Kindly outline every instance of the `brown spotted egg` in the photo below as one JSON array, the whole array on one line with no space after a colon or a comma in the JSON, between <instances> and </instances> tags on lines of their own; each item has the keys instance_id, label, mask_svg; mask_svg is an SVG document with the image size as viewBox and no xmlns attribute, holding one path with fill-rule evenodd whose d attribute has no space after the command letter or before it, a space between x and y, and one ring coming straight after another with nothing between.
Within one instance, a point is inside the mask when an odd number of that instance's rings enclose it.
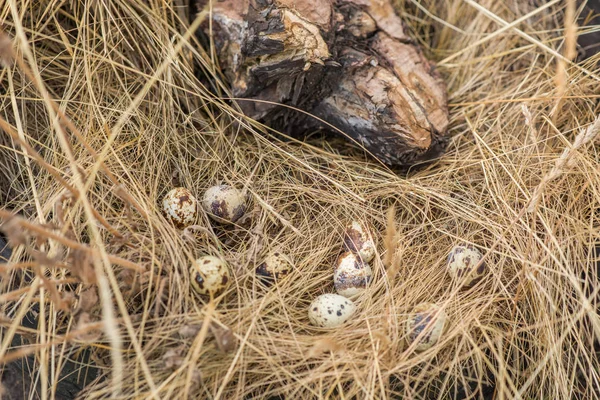
<instances>
[{"instance_id":1,"label":"brown spotted egg","mask_svg":"<svg viewBox=\"0 0 600 400\"><path fill-rule=\"evenodd\" d=\"M190 268L190 281L194 290L201 295L207 295L217 296L225 290L231 281L231 275L230 270L226 262L219 257L211 256L203 256L194 261Z\"/></svg>"},{"instance_id":2,"label":"brown spotted egg","mask_svg":"<svg viewBox=\"0 0 600 400\"><path fill-rule=\"evenodd\" d=\"M484 262L480 262L483 256L477 248L469 245L457 245L450 252L447 259L447 269L452 278L463 286L471 286L484 276L486 272L486 266Z\"/></svg>"},{"instance_id":3,"label":"brown spotted egg","mask_svg":"<svg viewBox=\"0 0 600 400\"><path fill-rule=\"evenodd\" d=\"M440 307L432 303L421 303L414 308L412 313L406 323L405 331L409 345L413 344L416 341L418 341L415 348L416 351L423 351L431 347L436 344L443 333L447 315Z\"/></svg>"},{"instance_id":4,"label":"brown spotted egg","mask_svg":"<svg viewBox=\"0 0 600 400\"><path fill-rule=\"evenodd\" d=\"M376 248L373 240L368 231L364 228L362 224L357 221L354 221L347 226L344 235L344 247L349 251L359 254L363 261L370 262L374 257Z\"/></svg>"},{"instance_id":5,"label":"brown spotted egg","mask_svg":"<svg viewBox=\"0 0 600 400\"><path fill-rule=\"evenodd\" d=\"M179 187L168 192L163 199L163 214L177 227L181 229L193 224L195 222L197 215L197 200L187 188Z\"/></svg>"},{"instance_id":6,"label":"brown spotted egg","mask_svg":"<svg viewBox=\"0 0 600 400\"><path fill-rule=\"evenodd\" d=\"M246 203L244 195L237 189L228 185L217 185L207 189L202 200L202 205L204 209L211 217L219 222L229 222L234 223L246 212Z\"/></svg>"},{"instance_id":7,"label":"brown spotted egg","mask_svg":"<svg viewBox=\"0 0 600 400\"><path fill-rule=\"evenodd\" d=\"M338 294L350 298L357 296L365 290L372 278L372 270L368 263L364 262L358 255L350 252L345 252L338 258L334 273L334 286Z\"/></svg>"},{"instance_id":8,"label":"brown spotted egg","mask_svg":"<svg viewBox=\"0 0 600 400\"><path fill-rule=\"evenodd\" d=\"M292 269L292 263L289 257L285 254L279 251L275 251L267 256L261 264L256 269L256 275L266 284L270 284L281 279L290 273Z\"/></svg>"},{"instance_id":9,"label":"brown spotted egg","mask_svg":"<svg viewBox=\"0 0 600 400\"><path fill-rule=\"evenodd\" d=\"M356 310L356 306L353 301L337 294L323 294L318 297L310 304L308 312L309 319L312 324L319 327L332 328L342 325L353 316Z\"/></svg>"}]
</instances>

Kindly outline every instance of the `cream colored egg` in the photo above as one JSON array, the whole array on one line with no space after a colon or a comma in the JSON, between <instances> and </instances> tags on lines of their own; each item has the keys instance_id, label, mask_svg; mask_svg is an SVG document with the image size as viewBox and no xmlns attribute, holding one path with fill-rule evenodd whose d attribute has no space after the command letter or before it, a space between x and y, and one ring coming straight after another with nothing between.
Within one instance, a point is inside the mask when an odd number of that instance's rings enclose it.
<instances>
[{"instance_id":1,"label":"cream colored egg","mask_svg":"<svg viewBox=\"0 0 600 400\"><path fill-rule=\"evenodd\" d=\"M246 202L244 196L240 191L233 187L228 185L217 185L207 189L202 200L202 205L205 211L214 219L220 222L235 222L246 212Z\"/></svg>"},{"instance_id":2,"label":"cream colored egg","mask_svg":"<svg viewBox=\"0 0 600 400\"><path fill-rule=\"evenodd\" d=\"M350 298L356 297L365 290L372 278L372 270L368 263L364 262L358 255L350 252L346 252L341 255L337 261L334 273L334 286L338 294Z\"/></svg>"},{"instance_id":3,"label":"cream colored egg","mask_svg":"<svg viewBox=\"0 0 600 400\"><path fill-rule=\"evenodd\" d=\"M430 348L437 343L443 333L447 315L440 307L432 303L421 303L414 308L406 323L405 330L409 346L418 340L418 344L415 346L416 351L423 351Z\"/></svg>"},{"instance_id":4,"label":"cream colored egg","mask_svg":"<svg viewBox=\"0 0 600 400\"><path fill-rule=\"evenodd\" d=\"M256 274L264 283L269 284L275 281L278 281L290 273L292 269L292 263L290 258L285 254L279 251L275 251L267 256L261 264L256 269Z\"/></svg>"},{"instance_id":5,"label":"cream colored egg","mask_svg":"<svg viewBox=\"0 0 600 400\"><path fill-rule=\"evenodd\" d=\"M337 327L343 324L353 316L356 310L356 306L353 301L337 294L323 294L318 297L310 304L308 312L309 319L312 324L319 327L332 328Z\"/></svg>"},{"instance_id":6,"label":"cream colored egg","mask_svg":"<svg viewBox=\"0 0 600 400\"><path fill-rule=\"evenodd\" d=\"M354 221L347 226L344 235L344 247L349 251L359 254L363 261L369 262L374 258L376 249L375 244L368 230L364 228L362 224L357 221Z\"/></svg>"},{"instance_id":7,"label":"cream colored egg","mask_svg":"<svg viewBox=\"0 0 600 400\"><path fill-rule=\"evenodd\" d=\"M194 261L190 268L190 281L193 288L196 292L202 295L211 295L216 296L223 292L230 283L231 279L230 269L225 261L218 257L212 256L203 256Z\"/></svg>"},{"instance_id":8,"label":"cream colored egg","mask_svg":"<svg viewBox=\"0 0 600 400\"><path fill-rule=\"evenodd\" d=\"M450 252L447 259L447 269L452 278L463 286L471 286L484 276L486 272L486 266L484 262L480 263L483 256L479 250L472 246L466 245L457 245Z\"/></svg>"},{"instance_id":9,"label":"cream colored egg","mask_svg":"<svg viewBox=\"0 0 600 400\"><path fill-rule=\"evenodd\" d=\"M187 188L179 187L168 192L163 199L163 214L177 227L181 229L193 224L197 217L197 200Z\"/></svg>"}]
</instances>

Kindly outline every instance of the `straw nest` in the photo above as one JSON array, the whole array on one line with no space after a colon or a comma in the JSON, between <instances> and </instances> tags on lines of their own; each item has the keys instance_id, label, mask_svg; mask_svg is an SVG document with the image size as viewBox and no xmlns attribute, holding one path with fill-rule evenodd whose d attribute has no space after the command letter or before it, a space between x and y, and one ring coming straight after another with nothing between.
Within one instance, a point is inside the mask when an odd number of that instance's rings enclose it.
<instances>
[{"instance_id":1,"label":"straw nest","mask_svg":"<svg viewBox=\"0 0 600 400\"><path fill-rule=\"evenodd\" d=\"M576 64L574 17L581 11L573 2L421 1L400 1L395 5L411 31L448 83L452 141L445 155L426 167L394 172L366 157L359 148L311 135L303 142L270 134L264 127L241 116L228 96L211 52L200 48L182 1L153 2L124 0L73 2L9 0L0 7L5 34L0 38L1 126L1 195L3 210L3 229L15 248L11 261L0 269L0 360L6 362L35 354L30 371L39 396L54 395L65 362L87 348L101 374L84 389L86 398L287 398L482 398L493 392L497 398L597 398L600 372L597 354L600 323L596 301L599 289L595 257L600 201L598 56ZM306 307L317 295L333 291L333 264L340 253L344 226L354 218L371 226L379 249L372 264L374 280L358 301L355 317L338 329L328 330L310 326ZM160 214L162 196L173 187L184 186L198 197L209 187L222 182L243 189L251 199L249 212L236 225L220 226L201 213L195 225L181 232ZM408 346L403 326L414 305L433 301L449 315L443 337L435 346L419 354ZM203 301L191 290L188 269L192 260L203 254L219 255L229 261L235 282L215 301ZM490 274L470 289L456 288L445 269L447 251L459 243L473 244L484 253ZM288 253L294 262L291 275L267 289L255 277L254 268L275 248ZM35 309L38 329L22 328L21 317ZM9 347L16 334L29 338L22 347Z\"/></svg>"}]
</instances>

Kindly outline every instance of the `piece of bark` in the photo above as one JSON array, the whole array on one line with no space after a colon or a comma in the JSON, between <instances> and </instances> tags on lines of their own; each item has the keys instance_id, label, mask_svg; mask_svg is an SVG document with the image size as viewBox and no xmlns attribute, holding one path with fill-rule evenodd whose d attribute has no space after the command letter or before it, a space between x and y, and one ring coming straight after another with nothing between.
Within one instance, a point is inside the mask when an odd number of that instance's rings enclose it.
<instances>
[{"instance_id":1,"label":"piece of bark","mask_svg":"<svg viewBox=\"0 0 600 400\"><path fill-rule=\"evenodd\" d=\"M448 110L445 84L421 51L405 33L401 20L394 12L389 0L229 0L208 2L200 0L196 5L204 20L202 33L213 40L220 65L231 84L232 93L235 97L249 99L238 102L245 114L287 134L300 135L323 125L315 118L294 109L305 111L333 125L384 163L395 166L406 166L438 156L445 148L448 125Z\"/></svg>"}]
</instances>

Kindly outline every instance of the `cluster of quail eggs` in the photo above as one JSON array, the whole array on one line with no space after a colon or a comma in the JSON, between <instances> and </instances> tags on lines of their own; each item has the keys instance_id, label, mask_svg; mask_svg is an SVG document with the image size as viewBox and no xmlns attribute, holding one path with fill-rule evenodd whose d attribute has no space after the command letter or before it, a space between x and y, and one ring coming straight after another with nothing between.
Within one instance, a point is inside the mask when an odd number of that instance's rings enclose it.
<instances>
[{"instance_id":1,"label":"cluster of quail eggs","mask_svg":"<svg viewBox=\"0 0 600 400\"><path fill-rule=\"evenodd\" d=\"M308 312L309 319L315 326L330 328L340 326L352 317L356 310L356 304L352 301L365 291L372 279L372 270L369 264L375 256L376 246L368 230L360 222L354 221L345 228L343 243L344 251L338 258L334 269L333 282L337 294L324 294L318 297L310 304Z\"/></svg>"},{"instance_id":2,"label":"cluster of quail eggs","mask_svg":"<svg viewBox=\"0 0 600 400\"><path fill-rule=\"evenodd\" d=\"M189 271L192 288L199 294L203 296L218 296L227 288L231 281L231 272L229 266L222 258L209 255L205 255L192 262ZM244 194L232 186L226 185L217 185L209 188L205 191L201 203L203 210L214 220L221 224L234 223L239 220L246 211L247 206ZM198 215L198 202L196 198L188 189L180 187L171 190L163 197L162 209L164 216L175 226L181 230L194 224Z\"/></svg>"},{"instance_id":3,"label":"cluster of quail eggs","mask_svg":"<svg viewBox=\"0 0 600 400\"><path fill-rule=\"evenodd\" d=\"M368 229L358 221L352 221L345 229L343 240L344 252L338 257L333 273L333 282L336 293L329 293L318 296L309 306L308 315L310 322L317 327L334 328L343 324L353 316L357 309L354 300L366 290L372 279L373 273L370 264L376 253L376 245ZM404 329L408 343L417 351L424 351L437 343L444 331L447 315L439 305L432 303L421 303L414 308L406 321ZM201 205L204 211L215 221L222 224L235 223L243 216L247 209L246 199L242 192L228 185L219 185L208 188L202 198ZM217 296L225 290L232 280L230 268L222 258L206 255L194 261L189 269L192 288L201 296ZM446 264L447 272L458 287L471 287L486 274L486 268L482 254L476 247L469 245L456 245L449 253ZM163 200L163 213L177 228L182 229L194 224L197 218L198 202L191 192L185 188L175 188L166 194ZM289 256L281 251L275 250L267 255L254 272L261 282L268 286L285 278L293 270L293 264Z\"/></svg>"},{"instance_id":4,"label":"cluster of quail eggs","mask_svg":"<svg viewBox=\"0 0 600 400\"><path fill-rule=\"evenodd\" d=\"M423 351L430 348L437 343L440 338L443 334L445 324L447 319L447 315L441 307L432 303L421 303L415 307L406 322L405 331L409 345L412 345L416 351ZM478 249L470 245L458 245L453 247L448 256L446 264L446 268L453 281L460 287L471 287L485 275L486 267L483 261L483 255Z\"/></svg>"},{"instance_id":5,"label":"cluster of quail eggs","mask_svg":"<svg viewBox=\"0 0 600 400\"><path fill-rule=\"evenodd\" d=\"M314 300L309 307L308 313L311 323L319 327L332 328L340 326L350 319L356 311L357 307L353 301L356 297L366 290L372 278L372 270L369 264L375 256L376 246L368 230L357 221L353 221L345 230L344 239L344 247L346 251L338 258L333 275L334 285L337 294L330 293L321 295ZM438 342L443 333L447 318L446 312L437 304L427 302L416 305L405 322L404 330L408 343L415 351L423 351L430 348ZM483 256L475 247L468 245L456 245L449 253L446 264L447 272L460 287L470 287L483 277L486 271L486 267L482 260Z\"/></svg>"},{"instance_id":6,"label":"cluster of quail eggs","mask_svg":"<svg viewBox=\"0 0 600 400\"><path fill-rule=\"evenodd\" d=\"M245 212L247 207L245 197L241 191L229 185L219 185L208 188L205 192L201 202L202 207L211 218L220 223L236 223ZM178 187L171 190L164 196L162 205L163 213L167 219L171 221L177 228L183 229L193 224L196 220L198 212L198 202L195 196L187 189L182 187Z\"/></svg>"},{"instance_id":7,"label":"cluster of quail eggs","mask_svg":"<svg viewBox=\"0 0 600 400\"><path fill-rule=\"evenodd\" d=\"M246 199L242 192L229 185L218 185L208 188L205 192L200 203L203 210L215 221L222 224L229 224L237 222L244 214L247 208ZM217 296L225 290L231 281L231 273L229 267L225 261L218 257L207 255L195 260L190 267L189 271L192 287L199 294L203 296ZM179 187L169 191L163 199L163 213L168 220L179 229L183 229L194 224L197 218L198 202L194 196L188 189ZM292 262L289 256L280 251L276 250L267 255L263 261L256 269L256 275L267 286L282 279L292 271Z\"/></svg>"}]
</instances>

